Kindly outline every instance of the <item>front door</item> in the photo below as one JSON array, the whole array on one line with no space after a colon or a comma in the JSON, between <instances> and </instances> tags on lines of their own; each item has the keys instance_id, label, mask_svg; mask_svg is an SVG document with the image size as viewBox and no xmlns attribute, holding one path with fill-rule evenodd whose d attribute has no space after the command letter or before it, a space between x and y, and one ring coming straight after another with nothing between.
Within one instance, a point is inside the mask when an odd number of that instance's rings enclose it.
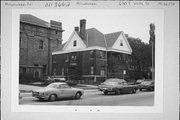
<instances>
[{"instance_id":1,"label":"front door","mask_svg":"<svg viewBox=\"0 0 180 120\"><path fill-rule=\"evenodd\" d=\"M40 78L40 74L39 71L35 71L34 76L36 78Z\"/></svg>"}]
</instances>

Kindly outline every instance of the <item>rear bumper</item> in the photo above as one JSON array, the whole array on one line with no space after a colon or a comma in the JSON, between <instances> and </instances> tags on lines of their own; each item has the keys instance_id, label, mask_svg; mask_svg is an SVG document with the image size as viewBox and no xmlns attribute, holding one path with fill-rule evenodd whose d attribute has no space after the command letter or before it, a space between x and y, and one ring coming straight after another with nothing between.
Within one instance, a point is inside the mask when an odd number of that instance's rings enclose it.
<instances>
[{"instance_id":1,"label":"rear bumper","mask_svg":"<svg viewBox=\"0 0 180 120\"><path fill-rule=\"evenodd\" d=\"M148 85L141 85L140 84L139 89L154 89L154 86Z\"/></svg>"}]
</instances>

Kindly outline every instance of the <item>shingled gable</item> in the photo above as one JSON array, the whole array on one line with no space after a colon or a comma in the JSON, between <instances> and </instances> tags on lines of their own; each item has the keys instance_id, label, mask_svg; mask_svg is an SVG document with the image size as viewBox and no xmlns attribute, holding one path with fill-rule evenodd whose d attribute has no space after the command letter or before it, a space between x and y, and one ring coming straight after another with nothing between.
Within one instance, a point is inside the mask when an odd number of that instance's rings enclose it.
<instances>
[{"instance_id":1,"label":"shingled gable","mask_svg":"<svg viewBox=\"0 0 180 120\"><path fill-rule=\"evenodd\" d=\"M114 51L119 52L117 51L124 53L130 54L132 53L132 49L131 46L130 46L128 41L126 37L122 31L118 32L117 32L106 34L105 36L107 43L107 47L108 51ZM123 44L122 45L121 47L120 43L121 45L121 40Z\"/></svg>"},{"instance_id":2,"label":"shingled gable","mask_svg":"<svg viewBox=\"0 0 180 120\"><path fill-rule=\"evenodd\" d=\"M44 27L49 27L50 26L48 22L45 21L34 16L30 14L21 14L20 17L20 22L22 22L36 25Z\"/></svg>"},{"instance_id":3,"label":"shingled gable","mask_svg":"<svg viewBox=\"0 0 180 120\"><path fill-rule=\"evenodd\" d=\"M76 50L83 49L87 47L85 43L81 38L76 31L73 31L73 32L68 40L62 49L64 51ZM73 46L73 42L76 41L76 46Z\"/></svg>"}]
</instances>

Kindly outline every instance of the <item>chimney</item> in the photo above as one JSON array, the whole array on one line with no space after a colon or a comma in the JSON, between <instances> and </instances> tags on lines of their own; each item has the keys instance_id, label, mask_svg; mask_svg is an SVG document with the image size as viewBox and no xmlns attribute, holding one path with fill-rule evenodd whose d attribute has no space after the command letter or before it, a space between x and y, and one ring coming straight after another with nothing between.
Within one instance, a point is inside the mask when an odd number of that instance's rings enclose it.
<instances>
[{"instance_id":1,"label":"chimney","mask_svg":"<svg viewBox=\"0 0 180 120\"><path fill-rule=\"evenodd\" d=\"M62 27L62 23L60 22L56 22L58 21L51 20L50 23L50 27L57 29L60 29L61 31Z\"/></svg>"},{"instance_id":2,"label":"chimney","mask_svg":"<svg viewBox=\"0 0 180 120\"><path fill-rule=\"evenodd\" d=\"M129 36L129 34L125 34L125 37L128 38Z\"/></svg>"},{"instance_id":3,"label":"chimney","mask_svg":"<svg viewBox=\"0 0 180 120\"><path fill-rule=\"evenodd\" d=\"M79 33L79 27L77 26L73 28L75 29L74 30L78 33Z\"/></svg>"},{"instance_id":4,"label":"chimney","mask_svg":"<svg viewBox=\"0 0 180 120\"><path fill-rule=\"evenodd\" d=\"M81 40L86 40L86 20L85 19L81 19L80 22L80 37L83 39Z\"/></svg>"}]
</instances>

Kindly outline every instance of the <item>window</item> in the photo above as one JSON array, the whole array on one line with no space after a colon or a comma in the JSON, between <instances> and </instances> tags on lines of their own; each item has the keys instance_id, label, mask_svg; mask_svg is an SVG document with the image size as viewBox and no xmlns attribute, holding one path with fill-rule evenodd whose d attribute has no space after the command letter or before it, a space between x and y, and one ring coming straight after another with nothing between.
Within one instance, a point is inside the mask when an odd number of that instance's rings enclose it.
<instances>
[{"instance_id":1,"label":"window","mask_svg":"<svg viewBox=\"0 0 180 120\"><path fill-rule=\"evenodd\" d=\"M105 75L105 70L100 70L100 75Z\"/></svg>"},{"instance_id":2,"label":"window","mask_svg":"<svg viewBox=\"0 0 180 120\"><path fill-rule=\"evenodd\" d=\"M40 76L40 75L39 71L35 71L34 75L35 73L35 78L39 78Z\"/></svg>"},{"instance_id":3,"label":"window","mask_svg":"<svg viewBox=\"0 0 180 120\"><path fill-rule=\"evenodd\" d=\"M92 65L90 68L90 74L93 75L94 73L94 67Z\"/></svg>"},{"instance_id":4,"label":"window","mask_svg":"<svg viewBox=\"0 0 180 120\"><path fill-rule=\"evenodd\" d=\"M100 51L99 57L102 58L104 58L104 55L102 51Z\"/></svg>"},{"instance_id":5,"label":"window","mask_svg":"<svg viewBox=\"0 0 180 120\"><path fill-rule=\"evenodd\" d=\"M94 51L92 49L90 52L90 58L94 58Z\"/></svg>"},{"instance_id":6,"label":"window","mask_svg":"<svg viewBox=\"0 0 180 120\"><path fill-rule=\"evenodd\" d=\"M46 74L46 65L44 63L43 68L43 73Z\"/></svg>"},{"instance_id":7,"label":"window","mask_svg":"<svg viewBox=\"0 0 180 120\"><path fill-rule=\"evenodd\" d=\"M56 56L54 55L52 60L54 64L55 62L56 64Z\"/></svg>"},{"instance_id":8,"label":"window","mask_svg":"<svg viewBox=\"0 0 180 120\"><path fill-rule=\"evenodd\" d=\"M43 45L44 41L43 40L39 40L39 49L43 49Z\"/></svg>"},{"instance_id":9,"label":"window","mask_svg":"<svg viewBox=\"0 0 180 120\"><path fill-rule=\"evenodd\" d=\"M39 66L39 64L34 64L34 66Z\"/></svg>"},{"instance_id":10,"label":"window","mask_svg":"<svg viewBox=\"0 0 180 120\"><path fill-rule=\"evenodd\" d=\"M70 55L72 55L71 58L72 60L76 60L78 58L76 57L77 53L75 52Z\"/></svg>"},{"instance_id":11,"label":"window","mask_svg":"<svg viewBox=\"0 0 180 120\"><path fill-rule=\"evenodd\" d=\"M76 39L73 43L74 48L76 45L77 47L77 43Z\"/></svg>"},{"instance_id":12,"label":"window","mask_svg":"<svg viewBox=\"0 0 180 120\"><path fill-rule=\"evenodd\" d=\"M56 75L56 69L53 69L53 74Z\"/></svg>"},{"instance_id":13,"label":"window","mask_svg":"<svg viewBox=\"0 0 180 120\"><path fill-rule=\"evenodd\" d=\"M26 73L26 68L23 68L23 73Z\"/></svg>"},{"instance_id":14,"label":"window","mask_svg":"<svg viewBox=\"0 0 180 120\"><path fill-rule=\"evenodd\" d=\"M68 57L68 53L66 56L66 58L65 62L68 62L69 61Z\"/></svg>"},{"instance_id":15,"label":"window","mask_svg":"<svg viewBox=\"0 0 180 120\"><path fill-rule=\"evenodd\" d=\"M123 40L120 41L120 46L123 46Z\"/></svg>"},{"instance_id":16,"label":"window","mask_svg":"<svg viewBox=\"0 0 180 120\"><path fill-rule=\"evenodd\" d=\"M64 76L64 68L62 68L62 76Z\"/></svg>"},{"instance_id":17,"label":"window","mask_svg":"<svg viewBox=\"0 0 180 120\"><path fill-rule=\"evenodd\" d=\"M68 88L70 87L66 84L62 84L61 86L60 84L60 88Z\"/></svg>"},{"instance_id":18,"label":"window","mask_svg":"<svg viewBox=\"0 0 180 120\"><path fill-rule=\"evenodd\" d=\"M118 54L118 62L119 60L120 62L121 58Z\"/></svg>"},{"instance_id":19,"label":"window","mask_svg":"<svg viewBox=\"0 0 180 120\"><path fill-rule=\"evenodd\" d=\"M76 60L76 56L74 55L72 55L71 58L72 60Z\"/></svg>"}]
</instances>

